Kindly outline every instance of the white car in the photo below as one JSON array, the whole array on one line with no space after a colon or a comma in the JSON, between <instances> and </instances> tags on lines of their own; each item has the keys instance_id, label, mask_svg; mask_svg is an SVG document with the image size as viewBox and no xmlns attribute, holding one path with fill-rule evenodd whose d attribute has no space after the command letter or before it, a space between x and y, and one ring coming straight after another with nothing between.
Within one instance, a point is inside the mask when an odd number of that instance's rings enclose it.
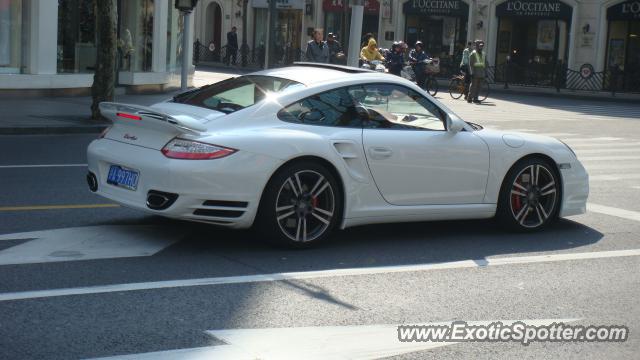
<instances>
[{"instance_id":1,"label":"white car","mask_svg":"<svg viewBox=\"0 0 640 360\"><path fill-rule=\"evenodd\" d=\"M570 148L559 140L548 137L490 130L464 121L413 83L399 77L353 68L318 64L298 63L290 67L260 71L191 90L149 107L114 103L101 103L101 113L114 124L88 147L89 185L91 191L125 206L168 217L240 228L256 227L264 237L292 246L304 246L327 239L334 229L366 224L454 219L498 218L509 227L525 231L543 228L558 217L584 213L589 189L587 173Z\"/></svg>"}]
</instances>

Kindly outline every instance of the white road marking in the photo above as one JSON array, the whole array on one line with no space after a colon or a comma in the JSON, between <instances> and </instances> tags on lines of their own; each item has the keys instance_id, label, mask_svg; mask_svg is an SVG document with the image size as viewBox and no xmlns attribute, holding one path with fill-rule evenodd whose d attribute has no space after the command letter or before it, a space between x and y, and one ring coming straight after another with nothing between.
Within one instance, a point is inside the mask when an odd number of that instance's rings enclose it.
<instances>
[{"instance_id":1,"label":"white road marking","mask_svg":"<svg viewBox=\"0 0 640 360\"><path fill-rule=\"evenodd\" d=\"M176 280L91 286L86 287L40 290L9 293L0 293L0 301L4 301L78 295L132 291L215 285L272 282L276 281L312 279L342 276L350 276L397 273L468 268L507 265L594 259L640 256L640 249L630 249L628 250L620 250L596 252L554 254L514 257L505 257L437 263L359 268L336 269L313 271L263 274Z\"/></svg>"},{"instance_id":2,"label":"white road marking","mask_svg":"<svg viewBox=\"0 0 640 360\"><path fill-rule=\"evenodd\" d=\"M579 160L582 161L613 161L640 160L640 156L628 155L623 155L619 156L579 156Z\"/></svg>"},{"instance_id":3,"label":"white road marking","mask_svg":"<svg viewBox=\"0 0 640 360\"><path fill-rule=\"evenodd\" d=\"M384 358L456 344L456 342L402 342L398 340L398 324L377 324L375 325L327 326L305 327L211 330L208 334L225 342L226 345L174 350L100 358L104 360L162 360L185 359L194 360L225 359L260 359L264 360L281 359L330 360L348 359L353 360L364 360ZM470 326L488 325L500 321L507 326L518 321L537 326L574 322L581 319L536 319L534 320L509 320L467 321ZM442 325L449 326L452 322L441 322L433 323L412 321L411 324L438 326Z\"/></svg>"},{"instance_id":4,"label":"white road marking","mask_svg":"<svg viewBox=\"0 0 640 360\"><path fill-rule=\"evenodd\" d=\"M574 147L578 149L585 148L590 148L594 147L603 148L609 149L607 148L629 147L635 146L640 148L640 142L616 142L615 144L605 143L607 144L595 143L585 143L572 145L572 147ZM569 142L572 140L568 139L564 142Z\"/></svg>"},{"instance_id":5,"label":"white road marking","mask_svg":"<svg viewBox=\"0 0 640 360\"><path fill-rule=\"evenodd\" d=\"M587 205L587 211L603 214L622 218L635 221L640 221L640 212L628 210L602 205L592 203L588 202Z\"/></svg>"},{"instance_id":6,"label":"white road marking","mask_svg":"<svg viewBox=\"0 0 640 360\"><path fill-rule=\"evenodd\" d=\"M100 226L69 228L12 234L0 235L0 241L34 239L22 244L11 247L0 251L0 265L9 265L86 260L97 259L150 256L162 250L175 242L179 239L179 234L169 228L157 226L123 226L107 225Z\"/></svg>"},{"instance_id":7,"label":"white road marking","mask_svg":"<svg viewBox=\"0 0 640 360\"><path fill-rule=\"evenodd\" d=\"M630 174L610 174L594 175L590 175L589 179L590 183L592 181L616 181L635 180L640 179L640 174L634 173Z\"/></svg>"},{"instance_id":8,"label":"white road marking","mask_svg":"<svg viewBox=\"0 0 640 360\"><path fill-rule=\"evenodd\" d=\"M0 169L26 168L40 168L61 167L86 167L89 165L87 164L39 164L37 165L0 165Z\"/></svg>"},{"instance_id":9,"label":"white road marking","mask_svg":"<svg viewBox=\"0 0 640 360\"><path fill-rule=\"evenodd\" d=\"M573 149L577 154L579 156L586 154L600 154L605 155L603 154L620 153L631 153L640 154L640 148L615 148L612 146L605 146L595 149Z\"/></svg>"},{"instance_id":10,"label":"white road marking","mask_svg":"<svg viewBox=\"0 0 640 360\"><path fill-rule=\"evenodd\" d=\"M640 169L640 163L624 164L619 163L609 164L605 163L601 164L595 163L585 165L585 167L590 174L594 171L613 170L618 170L625 171L633 169ZM606 171L606 173L610 173L610 171Z\"/></svg>"}]
</instances>

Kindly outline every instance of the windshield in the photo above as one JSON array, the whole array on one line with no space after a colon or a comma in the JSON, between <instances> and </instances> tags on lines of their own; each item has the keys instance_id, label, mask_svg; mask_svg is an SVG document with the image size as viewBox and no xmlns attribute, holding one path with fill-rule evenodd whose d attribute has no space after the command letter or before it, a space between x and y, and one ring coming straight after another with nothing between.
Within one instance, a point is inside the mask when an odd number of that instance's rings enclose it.
<instances>
[{"instance_id":1,"label":"windshield","mask_svg":"<svg viewBox=\"0 0 640 360\"><path fill-rule=\"evenodd\" d=\"M279 93L285 90L290 90L304 86L303 84L288 79L266 76L260 76L251 75L228 79L214 84L209 85L177 95L173 98L173 102L182 103L207 108L225 113L229 113L243 109L259 102L265 98L268 93Z\"/></svg>"}]
</instances>

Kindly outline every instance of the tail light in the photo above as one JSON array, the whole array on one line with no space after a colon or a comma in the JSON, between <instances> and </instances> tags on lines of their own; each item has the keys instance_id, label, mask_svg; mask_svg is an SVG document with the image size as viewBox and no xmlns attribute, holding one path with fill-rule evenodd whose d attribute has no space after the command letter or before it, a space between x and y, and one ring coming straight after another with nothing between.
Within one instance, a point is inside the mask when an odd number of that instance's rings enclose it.
<instances>
[{"instance_id":1,"label":"tail light","mask_svg":"<svg viewBox=\"0 0 640 360\"><path fill-rule=\"evenodd\" d=\"M198 160L211 159L217 159L225 157L232 154L238 150L211 144L195 141L177 138L174 138L162 148L162 152L166 157L176 159Z\"/></svg>"}]
</instances>

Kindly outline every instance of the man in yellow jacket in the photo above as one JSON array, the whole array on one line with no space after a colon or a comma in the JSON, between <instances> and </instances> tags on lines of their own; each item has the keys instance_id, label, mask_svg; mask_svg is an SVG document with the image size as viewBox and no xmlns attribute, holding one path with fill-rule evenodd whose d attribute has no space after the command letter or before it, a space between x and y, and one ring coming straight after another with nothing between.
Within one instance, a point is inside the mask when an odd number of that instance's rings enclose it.
<instances>
[{"instance_id":1,"label":"man in yellow jacket","mask_svg":"<svg viewBox=\"0 0 640 360\"><path fill-rule=\"evenodd\" d=\"M380 53L377 48L377 43L375 39L371 38L368 42L367 46L362 48L360 56L360 59L366 61L380 60L384 60L384 58Z\"/></svg>"}]
</instances>

